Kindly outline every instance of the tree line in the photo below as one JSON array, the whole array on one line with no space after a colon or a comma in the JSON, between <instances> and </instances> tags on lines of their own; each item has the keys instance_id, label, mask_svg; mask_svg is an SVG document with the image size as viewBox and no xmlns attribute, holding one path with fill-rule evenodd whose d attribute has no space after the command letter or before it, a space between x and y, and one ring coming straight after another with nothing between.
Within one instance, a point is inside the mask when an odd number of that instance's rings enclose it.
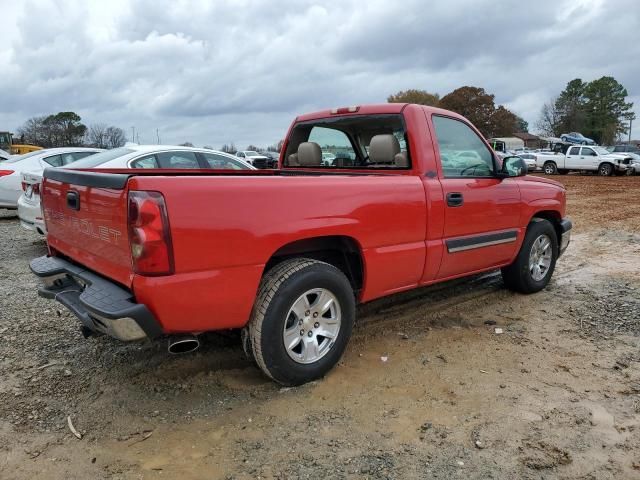
<instances>
[{"instance_id":1,"label":"tree line","mask_svg":"<svg viewBox=\"0 0 640 480\"><path fill-rule=\"evenodd\" d=\"M614 77L604 76L590 82L585 82L578 78L571 80L560 94L550 100L542 106L540 117L536 126L543 133L550 136L558 137L564 133L579 132L601 144L612 144L624 134L628 133L628 122L635 119L632 102L627 102L628 91Z\"/></svg>"},{"instance_id":2,"label":"tree line","mask_svg":"<svg viewBox=\"0 0 640 480\"><path fill-rule=\"evenodd\" d=\"M107 149L121 147L126 143L126 137L124 132L121 128L103 123L98 123L87 126L81 122L81 118L76 112L60 112L56 114L32 117L16 130L20 142L36 145L46 148L63 147L88 146Z\"/></svg>"},{"instance_id":3,"label":"tree line","mask_svg":"<svg viewBox=\"0 0 640 480\"><path fill-rule=\"evenodd\" d=\"M390 95L386 100L390 103L413 103L437 107L453 111L462 115L475 125L486 138L508 136L516 132L528 132L528 124L525 120L502 105L495 105L495 95L487 93L483 88L471 86L464 86L454 90L441 98L438 93L430 93L424 90L410 89Z\"/></svg>"}]
</instances>

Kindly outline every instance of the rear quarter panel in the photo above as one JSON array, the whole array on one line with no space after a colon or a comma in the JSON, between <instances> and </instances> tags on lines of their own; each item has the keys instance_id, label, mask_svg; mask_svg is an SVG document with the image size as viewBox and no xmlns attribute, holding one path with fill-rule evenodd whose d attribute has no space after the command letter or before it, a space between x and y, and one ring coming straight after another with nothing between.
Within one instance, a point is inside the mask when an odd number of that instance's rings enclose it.
<instances>
[{"instance_id":1,"label":"rear quarter panel","mask_svg":"<svg viewBox=\"0 0 640 480\"><path fill-rule=\"evenodd\" d=\"M355 176L338 175L334 176L270 176L246 178L236 177L136 177L130 180L129 189L162 191L166 201L173 241L176 274L169 277L152 278L135 276L134 290L139 301L160 312L171 312L160 317L176 319L162 326L168 331L192 331L241 327L248 321L264 266L272 255L281 247L296 240L320 236L343 235L351 237L359 244L364 258L365 283L361 297L363 301L414 286L420 281L424 268L426 215L425 192L421 181L417 176L397 175Z\"/></svg>"}]
</instances>

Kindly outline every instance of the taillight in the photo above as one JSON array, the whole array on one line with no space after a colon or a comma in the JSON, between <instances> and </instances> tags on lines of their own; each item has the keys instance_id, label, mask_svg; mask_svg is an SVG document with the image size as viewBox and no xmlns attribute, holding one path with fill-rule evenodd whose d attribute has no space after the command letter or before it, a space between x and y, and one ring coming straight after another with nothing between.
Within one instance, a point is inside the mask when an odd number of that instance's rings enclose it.
<instances>
[{"instance_id":1,"label":"taillight","mask_svg":"<svg viewBox=\"0 0 640 480\"><path fill-rule=\"evenodd\" d=\"M12 170L0 170L0 177L10 175L14 173L14 171Z\"/></svg>"},{"instance_id":2,"label":"taillight","mask_svg":"<svg viewBox=\"0 0 640 480\"><path fill-rule=\"evenodd\" d=\"M130 191L128 195L128 219L129 239L133 269L136 274L151 276L172 274L174 271L173 256L170 230L165 202L161 193L144 191Z\"/></svg>"},{"instance_id":3,"label":"taillight","mask_svg":"<svg viewBox=\"0 0 640 480\"><path fill-rule=\"evenodd\" d=\"M32 193L35 194L40 194L40 183L36 183L32 184Z\"/></svg>"},{"instance_id":4,"label":"taillight","mask_svg":"<svg viewBox=\"0 0 640 480\"><path fill-rule=\"evenodd\" d=\"M21 184L22 191L26 192L27 188L27 184L28 185L26 182L22 181Z\"/></svg>"}]
</instances>

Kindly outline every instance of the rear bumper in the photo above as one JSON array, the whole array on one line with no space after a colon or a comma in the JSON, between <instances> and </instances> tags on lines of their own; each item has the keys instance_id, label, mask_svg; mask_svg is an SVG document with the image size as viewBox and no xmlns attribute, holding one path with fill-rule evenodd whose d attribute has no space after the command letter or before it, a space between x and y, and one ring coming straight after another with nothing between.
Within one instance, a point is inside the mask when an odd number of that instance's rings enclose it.
<instances>
[{"instance_id":1,"label":"rear bumper","mask_svg":"<svg viewBox=\"0 0 640 480\"><path fill-rule=\"evenodd\" d=\"M18 214L22 226L26 229L35 231L46 236L46 228L42 218L42 214L39 203L35 204L26 201L23 194L19 199L17 204L18 208Z\"/></svg>"},{"instance_id":2,"label":"rear bumper","mask_svg":"<svg viewBox=\"0 0 640 480\"><path fill-rule=\"evenodd\" d=\"M153 339L163 334L162 328L148 308L144 305L135 302L132 293L109 280L61 258L42 256L31 261L30 266L32 272L44 281L44 285L38 289L38 294L45 298L57 300L78 317L84 327L92 332L105 334L123 341L134 341L147 337Z\"/></svg>"},{"instance_id":3,"label":"rear bumper","mask_svg":"<svg viewBox=\"0 0 640 480\"><path fill-rule=\"evenodd\" d=\"M569 218L564 218L560 223L561 235L560 242L559 255L562 255L569 245L571 237L572 223Z\"/></svg>"}]
</instances>

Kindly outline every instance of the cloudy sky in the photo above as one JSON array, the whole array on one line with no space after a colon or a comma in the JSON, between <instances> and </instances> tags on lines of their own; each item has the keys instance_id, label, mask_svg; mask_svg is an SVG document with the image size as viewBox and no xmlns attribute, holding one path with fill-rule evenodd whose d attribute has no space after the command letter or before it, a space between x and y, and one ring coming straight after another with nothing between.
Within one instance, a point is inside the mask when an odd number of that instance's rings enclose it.
<instances>
[{"instance_id":1,"label":"cloudy sky","mask_svg":"<svg viewBox=\"0 0 640 480\"><path fill-rule=\"evenodd\" d=\"M0 130L16 130L28 117L64 111L77 111L86 123L105 122L122 127L129 135L134 125L142 143L156 143L156 127L163 143L189 142L217 147L231 141L244 148L248 144L268 145L281 139L295 114L331 107L385 101L389 93L417 87L443 95L462 85L479 86L496 95L496 99L534 125L543 102L558 94L571 78L590 80L611 74L627 88L639 119L632 132L640 139L640 10L637 0L538 0L534 2L488 0L404 1L374 0L332 0L321 2L301 0L197 0L0 0Z\"/></svg>"}]
</instances>

